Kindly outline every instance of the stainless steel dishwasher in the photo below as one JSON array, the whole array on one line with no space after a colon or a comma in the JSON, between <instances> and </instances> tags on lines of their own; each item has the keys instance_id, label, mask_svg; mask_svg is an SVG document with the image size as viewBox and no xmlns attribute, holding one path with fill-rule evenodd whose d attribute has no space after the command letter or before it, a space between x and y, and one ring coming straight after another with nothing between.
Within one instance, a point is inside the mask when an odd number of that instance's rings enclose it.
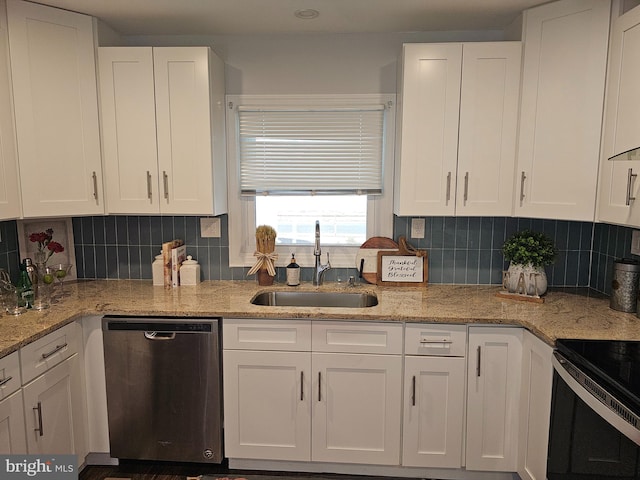
<instances>
[{"instance_id":1,"label":"stainless steel dishwasher","mask_svg":"<svg viewBox=\"0 0 640 480\"><path fill-rule=\"evenodd\" d=\"M110 451L112 457L126 459L221 463L222 459L222 417L220 320L208 318L173 318L105 316L102 321L104 347Z\"/></svg>"}]
</instances>

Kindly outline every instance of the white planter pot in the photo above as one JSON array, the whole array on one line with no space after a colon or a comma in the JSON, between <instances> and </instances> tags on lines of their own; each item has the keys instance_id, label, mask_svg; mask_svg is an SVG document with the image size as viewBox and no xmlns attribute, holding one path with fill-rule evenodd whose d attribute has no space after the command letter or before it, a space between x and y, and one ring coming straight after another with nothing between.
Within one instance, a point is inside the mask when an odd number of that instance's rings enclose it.
<instances>
[{"instance_id":1,"label":"white planter pot","mask_svg":"<svg viewBox=\"0 0 640 480\"><path fill-rule=\"evenodd\" d=\"M510 264L509 268L505 274L503 284L504 288L511 293L519 293L529 295L543 295L547 290L547 276L544 267L534 267L531 265Z\"/></svg>"}]
</instances>

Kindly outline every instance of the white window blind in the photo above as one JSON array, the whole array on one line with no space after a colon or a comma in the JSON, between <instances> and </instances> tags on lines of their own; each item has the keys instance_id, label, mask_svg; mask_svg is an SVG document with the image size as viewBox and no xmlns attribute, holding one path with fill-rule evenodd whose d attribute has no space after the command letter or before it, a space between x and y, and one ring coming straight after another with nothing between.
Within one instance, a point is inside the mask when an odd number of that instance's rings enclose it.
<instances>
[{"instance_id":1,"label":"white window blind","mask_svg":"<svg viewBox=\"0 0 640 480\"><path fill-rule=\"evenodd\" d=\"M333 108L263 107L238 106L238 123L240 170L240 187L242 195L270 194L286 195L325 194L381 194L383 182L383 164L385 113L384 105L346 107Z\"/></svg>"}]
</instances>

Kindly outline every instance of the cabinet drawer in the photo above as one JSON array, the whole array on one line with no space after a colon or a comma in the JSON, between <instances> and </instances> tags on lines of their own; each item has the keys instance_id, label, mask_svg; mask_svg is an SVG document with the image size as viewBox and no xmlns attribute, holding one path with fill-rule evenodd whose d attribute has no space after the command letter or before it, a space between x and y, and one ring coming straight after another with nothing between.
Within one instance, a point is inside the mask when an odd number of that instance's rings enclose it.
<instances>
[{"instance_id":1,"label":"cabinet drawer","mask_svg":"<svg viewBox=\"0 0 640 480\"><path fill-rule=\"evenodd\" d=\"M79 325L74 322L63 327L27 345L20 350L20 360L22 376L22 383L25 384L79 351L79 347L78 343L80 338Z\"/></svg>"},{"instance_id":2,"label":"cabinet drawer","mask_svg":"<svg viewBox=\"0 0 640 480\"><path fill-rule=\"evenodd\" d=\"M255 319L223 319L223 349L247 350L292 351L311 351L311 320L277 320Z\"/></svg>"},{"instance_id":3,"label":"cabinet drawer","mask_svg":"<svg viewBox=\"0 0 640 480\"><path fill-rule=\"evenodd\" d=\"M405 331L405 355L412 355L441 356L449 356L464 357L466 353L467 335L467 329L466 325L433 324L407 324Z\"/></svg>"},{"instance_id":4,"label":"cabinet drawer","mask_svg":"<svg viewBox=\"0 0 640 480\"><path fill-rule=\"evenodd\" d=\"M19 353L16 351L0 359L0 400L3 400L20 388L21 384L20 377Z\"/></svg>"},{"instance_id":5,"label":"cabinet drawer","mask_svg":"<svg viewBox=\"0 0 640 480\"><path fill-rule=\"evenodd\" d=\"M386 354L402 354L402 323L344 322L317 321L312 324L313 352L361 353Z\"/></svg>"}]
</instances>

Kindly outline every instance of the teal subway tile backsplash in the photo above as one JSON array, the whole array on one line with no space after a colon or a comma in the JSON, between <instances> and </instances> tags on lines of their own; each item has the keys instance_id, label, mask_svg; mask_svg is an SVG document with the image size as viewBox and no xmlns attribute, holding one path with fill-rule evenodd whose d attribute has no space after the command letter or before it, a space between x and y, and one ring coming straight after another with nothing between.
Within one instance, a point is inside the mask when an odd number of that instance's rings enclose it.
<instances>
[{"instance_id":1,"label":"teal subway tile backsplash","mask_svg":"<svg viewBox=\"0 0 640 480\"><path fill-rule=\"evenodd\" d=\"M614 259L630 256L632 228L599 223L502 217L426 217L425 237L421 239L410 239L411 217L394 217L394 238L404 235L412 246L429 250L429 283L500 284L502 270L506 268L501 251L504 240L514 232L527 228L546 232L553 238L560 252L555 264L547 268L549 284L553 286L588 287L610 295L611 275ZM151 263L160 250L162 242L175 238L183 238L188 246L188 252L200 261L203 278L207 280L246 279L247 268L229 268L228 216L221 216L221 238L201 238L199 217L187 216L97 216L73 218L73 227L78 278L135 279L151 279ZM13 281L18 281L20 260L16 220L0 221L0 267L8 271ZM334 268L327 273L326 280L333 281L357 274L354 268ZM302 268L302 281L311 281L312 269ZM278 281L285 282L284 268L278 268Z\"/></svg>"},{"instance_id":2,"label":"teal subway tile backsplash","mask_svg":"<svg viewBox=\"0 0 640 480\"><path fill-rule=\"evenodd\" d=\"M19 268L20 258L18 242L17 224L15 220L0 222L0 268L1 268L8 272L11 279L14 284L16 283L19 277Z\"/></svg>"},{"instance_id":3,"label":"teal subway tile backsplash","mask_svg":"<svg viewBox=\"0 0 640 480\"><path fill-rule=\"evenodd\" d=\"M572 222L566 221L503 217L426 217L425 239L410 239L412 217L395 217L394 238L404 235L414 247L429 250L429 283L482 284L500 284L503 270L509 266L504 263L501 248L505 240L516 231L531 229L545 232L554 240L559 252L555 265L546 268L550 286L561 286L584 287L589 286L590 276L590 261L593 224L589 222Z\"/></svg>"}]
</instances>

